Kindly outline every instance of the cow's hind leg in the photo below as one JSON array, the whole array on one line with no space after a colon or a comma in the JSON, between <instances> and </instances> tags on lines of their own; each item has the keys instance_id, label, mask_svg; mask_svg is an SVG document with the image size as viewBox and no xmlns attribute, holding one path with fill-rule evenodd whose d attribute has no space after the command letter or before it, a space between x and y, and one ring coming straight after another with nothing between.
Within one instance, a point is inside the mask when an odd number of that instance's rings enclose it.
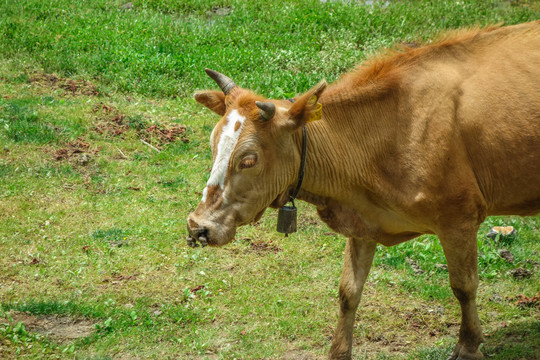
<instances>
[{"instance_id":1,"label":"cow's hind leg","mask_svg":"<svg viewBox=\"0 0 540 360\"><path fill-rule=\"evenodd\" d=\"M339 292L340 302L340 309L338 323L335 332L329 356L330 359L351 359L353 330L355 315L361 296L364 284L371 267L376 248L376 242L359 239L348 239L345 251L343 272L341 276Z\"/></svg>"},{"instance_id":2,"label":"cow's hind leg","mask_svg":"<svg viewBox=\"0 0 540 360\"><path fill-rule=\"evenodd\" d=\"M475 360L482 359L483 355L479 349L479 345L483 342L482 332L476 306L476 293L478 285L478 274L477 241L476 236L477 228L471 230L460 232L453 231L450 233L439 234L440 239L444 250L448 265L450 284L454 294L460 303L462 316L458 343L448 360Z\"/></svg>"}]
</instances>

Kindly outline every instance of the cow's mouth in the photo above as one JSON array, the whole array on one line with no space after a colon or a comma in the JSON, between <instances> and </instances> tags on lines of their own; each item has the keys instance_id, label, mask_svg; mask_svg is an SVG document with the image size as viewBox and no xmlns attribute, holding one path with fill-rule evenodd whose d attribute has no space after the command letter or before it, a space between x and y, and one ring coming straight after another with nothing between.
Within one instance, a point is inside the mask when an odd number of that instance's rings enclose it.
<instances>
[{"instance_id":1,"label":"cow's mouth","mask_svg":"<svg viewBox=\"0 0 540 360\"><path fill-rule=\"evenodd\" d=\"M226 221L218 223L213 221L196 220L192 213L188 218L188 223L187 225L188 235L186 239L187 245L192 248L211 246L219 246L227 244L234 238L237 227L257 222L263 215L266 209L265 208L259 212L250 220L241 222L233 217L230 218L233 224L229 224L229 221Z\"/></svg>"},{"instance_id":2,"label":"cow's mouth","mask_svg":"<svg viewBox=\"0 0 540 360\"><path fill-rule=\"evenodd\" d=\"M200 247L204 247L208 245L208 231L207 229L199 231L193 238L190 234L187 238L187 245L193 248L198 247L200 243Z\"/></svg>"}]
</instances>

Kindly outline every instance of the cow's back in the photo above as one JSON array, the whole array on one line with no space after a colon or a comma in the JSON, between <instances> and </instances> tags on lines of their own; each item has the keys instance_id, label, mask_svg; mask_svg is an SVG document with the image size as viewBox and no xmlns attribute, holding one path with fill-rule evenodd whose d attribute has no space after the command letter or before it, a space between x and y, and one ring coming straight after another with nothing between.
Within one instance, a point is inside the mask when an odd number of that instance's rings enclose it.
<instances>
[{"instance_id":1,"label":"cow's back","mask_svg":"<svg viewBox=\"0 0 540 360\"><path fill-rule=\"evenodd\" d=\"M440 203L449 203L467 193L469 197L476 192L478 206L485 208L486 214L479 210L479 219L486 215L505 214L528 215L540 211L540 21L531 23L485 31L469 39L441 46L415 62L402 73L399 107L399 122L408 124L398 130L404 162L417 165L400 185L409 184L411 193L424 192L440 198Z\"/></svg>"},{"instance_id":2,"label":"cow's back","mask_svg":"<svg viewBox=\"0 0 540 360\"><path fill-rule=\"evenodd\" d=\"M489 214L515 214L528 215L540 211L540 21L502 29L486 34L485 45L480 42L478 52L471 56L471 67L475 69L463 82L461 87L462 91L456 112L456 119L461 129L462 137L479 186L486 200Z\"/></svg>"}]
</instances>

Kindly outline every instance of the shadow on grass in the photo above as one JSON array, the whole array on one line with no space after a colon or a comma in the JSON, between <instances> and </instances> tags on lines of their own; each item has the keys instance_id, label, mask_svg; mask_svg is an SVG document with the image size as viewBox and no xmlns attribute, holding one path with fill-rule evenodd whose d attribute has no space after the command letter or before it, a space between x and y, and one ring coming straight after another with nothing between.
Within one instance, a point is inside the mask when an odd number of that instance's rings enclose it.
<instances>
[{"instance_id":1,"label":"shadow on grass","mask_svg":"<svg viewBox=\"0 0 540 360\"><path fill-rule=\"evenodd\" d=\"M540 321L533 319L525 319L516 323L500 328L493 334L486 338L486 342L482 350L486 357L493 360L519 360L523 359L532 360L540 360Z\"/></svg>"},{"instance_id":2,"label":"shadow on grass","mask_svg":"<svg viewBox=\"0 0 540 360\"><path fill-rule=\"evenodd\" d=\"M514 324L498 328L493 334L485 335L485 342L481 349L486 359L495 360L540 360L540 321L530 318L520 320ZM407 357L408 360L434 360L445 359L450 355L455 344L449 346L435 346L415 351L413 354ZM377 360L395 359L393 357L389 357L379 356ZM457 337L453 340L457 341Z\"/></svg>"}]
</instances>

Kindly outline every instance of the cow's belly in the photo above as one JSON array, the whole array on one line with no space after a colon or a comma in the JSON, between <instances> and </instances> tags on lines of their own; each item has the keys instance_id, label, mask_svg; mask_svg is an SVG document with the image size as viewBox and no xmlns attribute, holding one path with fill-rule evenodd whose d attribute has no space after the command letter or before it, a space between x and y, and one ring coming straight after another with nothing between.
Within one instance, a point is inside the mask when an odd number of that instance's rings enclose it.
<instances>
[{"instance_id":1,"label":"cow's belly","mask_svg":"<svg viewBox=\"0 0 540 360\"><path fill-rule=\"evenodd\" d=\"M357 238L366 238L371 239L385 246L392 246L414 238L427 233L432 234L432 231L420 225L411 223L404 218L393 212L376 206L370 206L369 213L363 213L357 209L342 204L331 202L317 206L318 213L322 220L331 228L335 231L348 237Z\"/></svg>"}]
</instances>

